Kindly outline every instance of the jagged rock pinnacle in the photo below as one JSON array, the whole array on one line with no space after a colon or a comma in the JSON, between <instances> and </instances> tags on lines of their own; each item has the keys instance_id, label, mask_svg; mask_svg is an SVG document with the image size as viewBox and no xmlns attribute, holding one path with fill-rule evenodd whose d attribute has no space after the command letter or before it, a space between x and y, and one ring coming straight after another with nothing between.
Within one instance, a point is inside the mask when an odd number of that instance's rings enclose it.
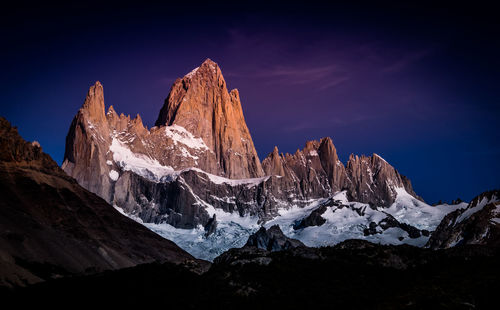
<instances>
[{"instance_id":1,"label":"jagged rock pinnacle","mask_svg":"<svg viewBox=\"0 0 500 310\"><path fill-rule=\"evenodd\" d=\"M93 121L99 122L105 120L105 112L104 99L103 88L102 84L97 80L94 85L90 87L87 96L83 105L82 109L88 112L89 118Z\"/></svg>"}]
</instances>

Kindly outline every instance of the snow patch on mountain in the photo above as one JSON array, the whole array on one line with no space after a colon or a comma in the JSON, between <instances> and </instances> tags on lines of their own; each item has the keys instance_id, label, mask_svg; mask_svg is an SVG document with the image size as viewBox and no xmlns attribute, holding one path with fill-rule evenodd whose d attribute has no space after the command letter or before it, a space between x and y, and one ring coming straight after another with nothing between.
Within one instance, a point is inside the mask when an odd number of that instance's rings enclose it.
<instances>
[{"instance_id":1,"label":"snow patch on mountain","mask_svg":"<svg viewBox=\"0 0 500 310\"><path fill-rule=\"evenodd\" d=\"M396 187L395 190L397 194L395 201L388 209L379 209L395 217L399 222L409 224L419 229L423 229L431 231L435 230L445 215L453 211L467 207L468 203L464 202L454 205L442 204L444 205L431 206L419 200L407 193L405 189Z\"/></svg>"},{"instance_id":2,"label":"snow patch on mountain","mask_svg":"<svg viewBox=\"0 0 500 310\"><path fill-rule=\"evenodd\" d=\"M110 180L111 178L113 181L117 181L119 177L119 173L117 171L113 170L112 169L109 173Z\"/></svg>"},{"instance_id":3,"label":"snow patch on mountain","mask_svg":"<svg viewBox=\"0 0 500 310\"><path fill-rule=\"evenodd\" d=\"M211 174L197 168L191 168L188 170L192 170L205 174L210 180L210 181L216 184L224 184L224 183L232 186L245 185L249 188L257 185L261 183L266 181L271 176L262 177L258 178L238 179L230 179L223 177Z\"/></svg>"},{"instance_id":4,"label":"snow patch on mountain","mask_svg":"<svg viewBox=\"0 0 500 310\"><path fill-rule=\"evenodd\" d=\"M207 146L204 142L202 138L197 138L183 127L175 124L173 125L165 127L165 135L173 140L175 145L177 145L177 143L181 143L187 146L192 149L203 150L208 150Z\"/></svg>"},{"instance_id":5,"label":"snow patch on mountain","mask_svg":"<svg viewBox=\"0 0 500 310\"><path fill-rule=\"evenodd\" d=\"M185 77L190 78L192 78L197 71L198 71L199 67L197 67L191 71L187 74L186 73Z\"/></svg>"},{"instance_id":6,"label":"snow patch on mountain","mask_svg":"<svg viewBox=\"0 0 500 310\"><path fill-rule=\"evenodd\" d=\"M156 160L142 154L137 154L133 152L123 143L114 137L110 146L110 150L113 154L113 159L118 166L124 171L131 171L146 178L157 182L161 180L162 177L170 175L174 173L174 169L171 167L162 165Z\"/></svg>"}]
</instances>

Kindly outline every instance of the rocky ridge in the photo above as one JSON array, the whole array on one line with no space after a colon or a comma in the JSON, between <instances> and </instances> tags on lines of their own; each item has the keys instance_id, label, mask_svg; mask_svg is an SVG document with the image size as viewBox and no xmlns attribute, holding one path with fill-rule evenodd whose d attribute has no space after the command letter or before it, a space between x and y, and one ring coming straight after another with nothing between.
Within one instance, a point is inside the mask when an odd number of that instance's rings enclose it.
<instances>
[{"instance_id":1,"label":"rocky ridge","mask_svg":"<svg viewBox=\"0 0 500 310\"><path fill-rule=\"evenodd\" d=\"M369 157L351 155L345 167L339 159L331 138L327 137L317 141L308 141L303 150L297 150L295 154L279 154L277 146L262 162L264 170L267 175L277 175L289 179L290 183L299 183L301 192L313 192L320 196L324 193L330 194L347 189L350 200L369 204L373 206L389 207L394 202L396 195L396 188L403 188L411 195L420 199L413 190L411 183L406 177L398 173L399 172L376 153Z\"/></svg>"}]
</instances>

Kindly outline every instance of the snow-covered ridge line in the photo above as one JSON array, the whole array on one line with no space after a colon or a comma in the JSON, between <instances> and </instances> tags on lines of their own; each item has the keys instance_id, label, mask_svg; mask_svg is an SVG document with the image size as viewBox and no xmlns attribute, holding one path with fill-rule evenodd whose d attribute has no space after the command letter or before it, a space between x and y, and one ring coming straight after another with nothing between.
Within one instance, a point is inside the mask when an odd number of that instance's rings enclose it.
<instances>
[{"instance_id":1,"label":"snow-covered ridge line","mask_svg":"<svg viewBox=\"0 0 500 310\"><path fill-rule=\"evenodd\" d=\"M494 195L493 195L491 199L486 198L488 197L483 197L480 202L479 200L476 205L472 207L467 209L458 217L454 223L454 226L460 223L466 219L467 219L477 212L481 210L487 205L491 203L495 203L499 202L499 198Z\"/></svg>"},{"instance_id":2,"label":"snow-covered ridge line","mask_svg":"<svg viewBox=\"0 0 500 310\"><path fill-rule=\"evenodd\" d=\"M185 77L190 78L192 78L197 71L198 71L199 67L197 67L191 71L187 74L186 73Z\"/></svg>"},{"instance_id":3,"label":"snow-covered ridge line","mask_svg":"<svg viewBox=\"0 0 500 310\"><path fill-rule=\"evenodd\" d=\"M261 177L257 178L239 179L230 179L208 173L198 168L191 168L185 169L180 172L182 172L190 170L202 173L206 175L210 180L212 183L219 184L227 184L233 186L243 185L247 185L247 187L251 187L259 184L266 181L271 177L269 176Z\"/></svg>"},{"instance_id":4,"label":"snow-covered ridge line","mask_svg":"<svg viewBox=\"0 0 500 310\"><path fill-rule=\"evenodd\" d=\"M388 208L382 210L385 212L393 216L400 222L414 226L419 229L423 229L431 231L435 230L445 215L458 209L466 208L468 204L465 202L455 205L451 205L443 204L444 205L431 206L419 200L412 196L403 188L396 187L395 190L397 194L395 202Z\"/></svg>"},{"instance_id":5,"label":"snow-covered ridge line","mask_svg":"<svg viewBox=\"0 0 500 310\"><path fill-rule=\"evenodd\" d=\"M373 155L378 157L378 158L382 160L386 163L388 163L385 159L380 156L379 154L373 153Z\"/></svg>"}]
</instances>

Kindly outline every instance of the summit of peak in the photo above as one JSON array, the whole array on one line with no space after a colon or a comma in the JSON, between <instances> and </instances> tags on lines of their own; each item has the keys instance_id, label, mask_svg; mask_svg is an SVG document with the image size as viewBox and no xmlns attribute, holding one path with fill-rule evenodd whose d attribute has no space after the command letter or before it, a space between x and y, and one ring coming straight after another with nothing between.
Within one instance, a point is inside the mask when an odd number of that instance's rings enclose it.
<instances>
[{"instance_id":1,"label":"summit of peak","mask_svg":"<svg viewBox=\"0 0 500 310\"><path fill-rule=\"evenodd\" d=\"M324 143L333 144L333 142L331 138L332 137L330 137L326 136L328 137L324 137L320 139L320 143Z\"/></svg>"},{"instance_id":2,"label":"summit of peak","mask_svg":"<svg viewBox=\"0 0 500 310\"><path fill-rule=\"evenodd\" d=\"M203 71L208 72L212 74L216 75L218 71L220 71L218 64L212 61L211 59L207 58L200 66L199 68Z\"/></svg>"},{"instance_id":3,"label":"summit of peak","mask_svg":"<svg viewBox=\"0 0 500 310\"><path fill-rule=\"evenodd\" d=\"M185 78L189 78L190 79L194 77L197 73L201 72L201 71L210 73L217 74L218 68L219 68L217 64L213 61L211 59L207 58L201 65L195 68L187 74L186 73Z\"/></svg>"},{"instance_id":4,"label":"summit of peak","mask_svg":"<svg viewBox=\"0 0 500 310\"><path fill-rule=\"evenodd\" d=\"M202 65L205 64L217 65L217 63L216 63L209 58L207 58L202 64Z\"/></svg>"},{"instance_id":5,"label":"summit of peak","mask_svg":"<svg viewBox=\"0 0 500 310\"><path fill-rule=\"evenodd\" d=\"M101 121L105 119L105 110L103 88L102 84L97 80L89 89L84 103L81 110L87 111L91 119Z\"/></svg>"},{"instance_id":6,"label":"summit of peak","mask_svg":"<svg viewBox=\"0 0 500 310\"><path fill-rule=\"evenodd\" d=\"M91 96L95 96L102 95L103 91L103 85L99 82L101 81L96 81L93 85L89 87L88 95Z\"/></svg>"},{"instance_id":7,"label":"summit of peak","mask_svg":"<svg viewBox=\"0 0 500 310\"><path fill-rule=\"evenodd\" d=\"M388 162L382 157L378 154L374 153L373 152L373 157L381 160L386 163Z\"/></svg>"},{"instance_id":8,"label":"summit of peak","mask_svg":"<svg viewBox=\"0 0 500 310\"><path fill-rule=\"evenodd\" d=\"M279 150L277 146L274 146L273 151L267 156L275 157L279 157Z\"/></svg>"}]
</instances>

